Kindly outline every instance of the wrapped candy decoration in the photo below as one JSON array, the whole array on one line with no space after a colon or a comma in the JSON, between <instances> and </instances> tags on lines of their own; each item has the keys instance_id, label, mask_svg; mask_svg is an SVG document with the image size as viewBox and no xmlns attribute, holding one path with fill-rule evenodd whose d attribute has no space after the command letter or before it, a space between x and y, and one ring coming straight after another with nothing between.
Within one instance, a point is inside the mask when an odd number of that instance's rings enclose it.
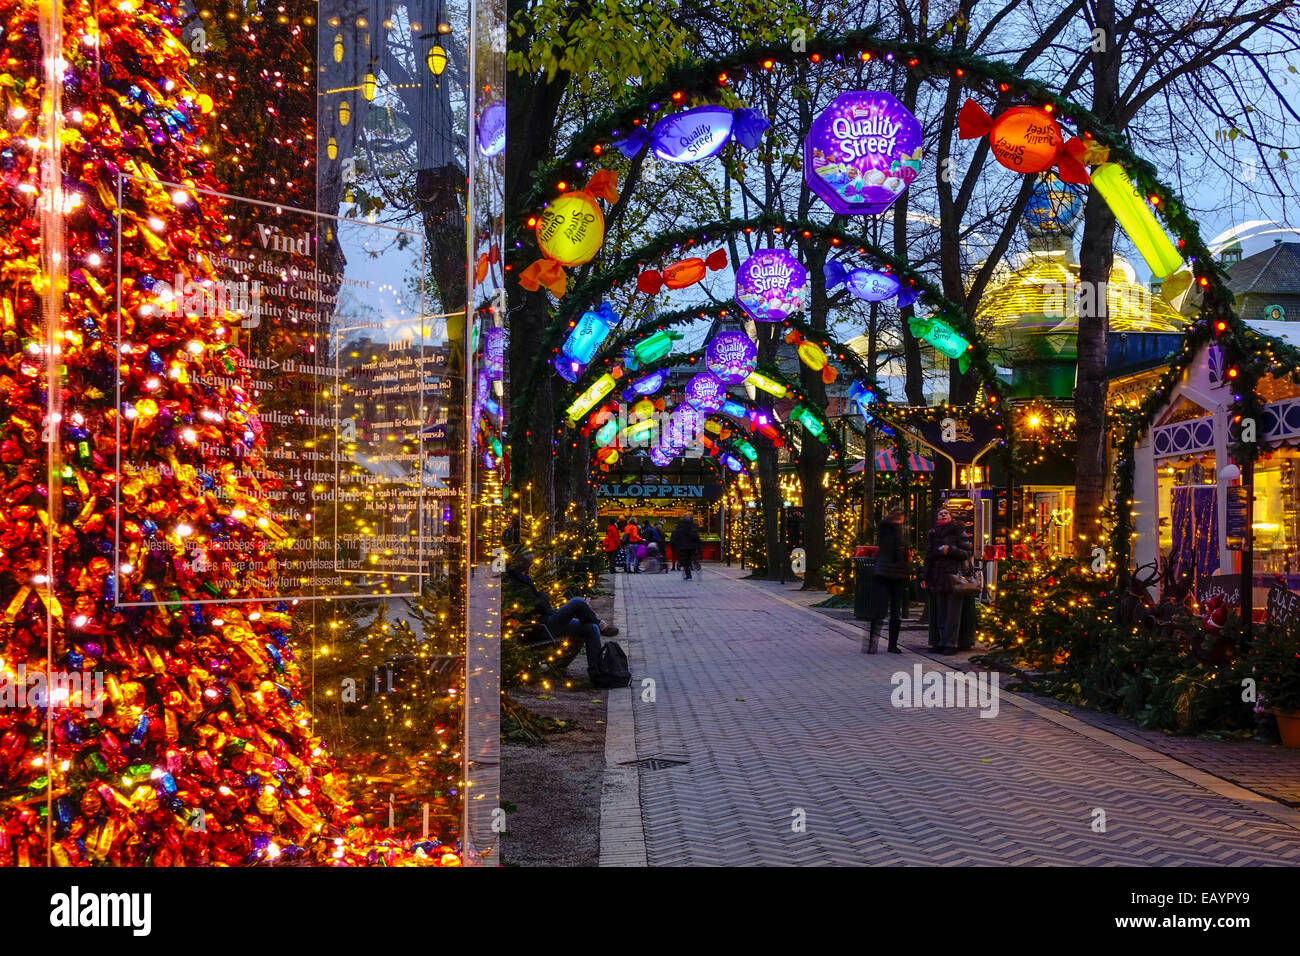
<instances>
[{"instance_id":1,"label":"wrapped candy decoration","mask_svg":"<svg viewBox=\"0 0 1300 956\"><path fill-rule=\"evenodd\" d=\"M618 323L619 317L608 303L602 302L597 310L583 313L574 325L562 346L560 354L555 358L555 367L567 381L575 382L609 334L613 326Z\"/></svg>"},{"instance_id":2,"label":"wrapped candy decoration","mask_svg":"<svg viewBox=\"0 0 1300 956\"><path fill-rule=\"evenodd\" d=\"M835 381L837 377L837 371L833 366L829 365L828 358L823 348L816 343L806 340L797 330L791 329L783 338L787 343L795 345L799 356L802 362L814 371L821 371L823 383L829 384Z\"/></svg>"},{"instance_id":3,"label":"wrapped candy decoration","mask_svg":"<svg viewBox=\"0 0 1300 956\"><path fill-rule=\"evenodd\" d=\"M942 354L958 361L959 369L964 373L969 367L969 352L974 346L946 322L937 317L917 317L909 319L909 326L914 336L927 342Z\"/></svg>"},{"instance_id":4,"label":"wrapped candy decoration","mask_svg":"<svg viewBox=\"0 0 1300 956\"><path fill-rule=\"evenodd\" d=\"M797 406L790 411L790 420L799 423L812 435L822 441L826 441L824 423L811 410L802 406Z\"/></svg>"},{"instance_id":5,"label":"wrapped candy decoration","mask_svg":"<svg viewBox=\"0 0 1300 956\"><path fill-rule=\"evenodd\" d=\"M1144 196L1140 194L1123 168L1118 163L1106 162L1094 168L1091 178L1093 187L1101 193L1120 225L1139 251L1155 279L1163 279L1182 265L1182 257L1152 212Z\"/></svg>"},{"instance_id":6,"label":"wrapped candy decoration","mask_svg":"<svg viewBox=\"0 0 1300 956\"><path fill-rule=\"evenodd\" d=\"M875 401L875 394L866 384L856 380L850 384L848 399L856 405L859 411L868 423L874 420L873 416L868 410L869 406Z\"/></svg>"},{"instance_id":7,"label":"wrapped candy decoration","mask_svg":"<svg viewBox=\"0 0 1300 956\"><path fill-rule=\"evenodd\" d=\"M788 390L785 385L760 372L755 371L745 378L744 383L767 392L779 398L784 397Z\"/></svg>"},{"instance_id":8,"label":"wrapped candy decoration","mask_svg":"<svg viewBox=\"0 0 1300 956\"><path fill-rule=\"evenodd\" d=\"M581 395L566 409L566 416L571 426L575 424L613 390L623 373L623 368L616 367L611 371L602 375Z\"/></svg>"},{"instance_id":9,"label":"wrapped candy decoration","mask_svg":"<svg viewBox=\"0 0 1300 956\"><path fill-rule=\"evenodd\" d=\"M652 396L662 389L667 380L668 374L667 370L661 369L643 376L632 382L621 394L621 398L625 401L632 401L639 396Z\"/></svg>"},{"instance_id":10,"label":"wrapped candy decoration","mask_svg":"<svg viewBox=\"0 0 1300 956\"><path fill-rule=\"evenodd\" d=\"M617 175L607 170L598 170L584 189L566 193L551 201L535 222L536 240L544 258L531 264L520 273L520 285L528 291L535 291L544 286L558 297L563 295L567 287L567 279L562 268L580 265L594 258L603 242L605 226L603 213L597 199L612 204L618 200Z\"/></svg>"},{"instance_id":11,"label":"wrapped candy decoration","mask_svg":"<svg viewBox=\"0 0 1300 956\"><path fill-rule=\"evenodd\" d=\"M662 272L652 270L640 273L637 280L637 286L640 291L648 295L656 295L662 288L675 289L685 288L702 280L709 271L718 271L726 268L728 261L725 249L718 249L705 258L694 257L683 260L666 267Z\"/></svg>"},{"instance_id":12,"label":"wrapped candy decoration","mask_svg":"<svg viewBox=\"0 0 1300 956\"><path fill-rule=\"evenodd\" d=\"M1058 124L1046 110L1030 106L1011 107L993 119L973 100L967 99L958 116L959 139L973 139L988 136L995 159L1006 168L1018 173L1031 174L1043 172L1055 166L1060 179L1067 183L1089 183L1089 175L1082 162L1086 147L1084 142L1076 138L1066 142Z\"/></svg>"},{"instance_id":13,"label":"wrapped candy decoration","mask_svg":"<svg viewBox=\"0 0 1300 956\"><path fill-rule=\"evenodd\" d=\"M672 448L659 444L649 452L649 460L657 467L667 467L680 454L680 450Z\"/></svg>"},{"instance_id":14,"label":"wrapped candy decoration","mask_svg":"<svg viewBox=\"0 0 1300 956\"><path fill-rule=\"evenodd\" d=\"M880 302L896 297L896 305L900 308L913 304L919 297L919 290L912 285L904 285L900 279L889 273L865 268L849 269L837 260L828 259L822 268L828 293L843 284L855 297L868 302Z\"/></svg>"},{"instance_id":15,"label":"wrapped candy decoration","mask_svg":"<svg viewBox=\"0 0 1300 956\"><path fill-rule=\"evenodd\" d=\"M747 151L756 148L770 123L758 111L746 108L733 111L717 105L704 105L666 116L660 120L649 133L639 128L625 137L613 140L612 145L628 159L635 157L648 141L655 156L665 161L677 163L695 163L714 156L733 138Z\"/></svg>"},{"instance_id":16,"label":"wrapped candy decoration","mask_svg":"<svg viewBox=\"0 0 1300 956\"><path fill-rule=\"evenodd\" d=\"M625 350L624 360L628 369L634 371L643 365L653 364L671 353L674 342L684 337L682 333L664 329L660 329Z\"/></svg>"}]
</instances>

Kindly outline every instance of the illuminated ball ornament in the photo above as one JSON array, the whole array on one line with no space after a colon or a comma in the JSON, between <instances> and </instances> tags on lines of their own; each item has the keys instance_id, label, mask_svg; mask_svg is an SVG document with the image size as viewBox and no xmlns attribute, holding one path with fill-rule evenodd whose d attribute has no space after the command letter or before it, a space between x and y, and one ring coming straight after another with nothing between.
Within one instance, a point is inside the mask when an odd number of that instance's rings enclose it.
<instances>
[{"instance_id":1,"label":"illuminated ball ornament","mask_svg":"<svg viewBox=\"0 0 1300 956\"><path fill-rule=\"evenodd\" d=\"M706 366L721 382L727 385L739 385L755 370L757 362L757 347L743 330L727 330L717 334L706 346L705 356Z\"/></svg>"},{"instance_id":2,"label":"illuminated ball ornament","mask_svg":"<svg viewBox=\"0 0 1300 956\"><path fill-rule=\"evenodd\" d=\"M549 204L536 226L537 241L544 256L566 267L581 265L595 257L603 241L605 225L602 209L589 193L580 191L558 197Z\"/></svg>"},{"instance_id":3,"label":"illuminated ball ornament","mask_svg":"<svg viewBox=\"0 0 1300 956\"><path fill-rule=\"evenodd\" d=\"M697 374L690 379L685 388L686 401L700 411L707 414L716 411L722 407L727 395L726 386L713 372L705 371Z\"/></svg>"},{"instance_id":4,"label":"illuminated ball ornament","mask_svg":"<svg viewBox=\"0 0 1300 956\"><path fill-rule=\"evenodd\" d=\"M808 276L805 267L790 253L781 249L764 249L757 251L742 264L737 273L735 299L745 313L756 321L779 322L805 309L809 292Z\"/></svg>"}]
</instances>

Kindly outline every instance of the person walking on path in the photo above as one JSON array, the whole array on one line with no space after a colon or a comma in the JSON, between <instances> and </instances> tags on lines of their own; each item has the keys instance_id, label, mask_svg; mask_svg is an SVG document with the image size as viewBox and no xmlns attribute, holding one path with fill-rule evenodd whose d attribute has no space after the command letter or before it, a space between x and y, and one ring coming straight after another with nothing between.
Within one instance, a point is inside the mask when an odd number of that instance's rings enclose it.
<instances>
[{"instance_id":1,"label":"person walking on path","mask_svg":"<svg viewBox=\"0 0 1300 956\"><path fill-rule=\"evenodd\" d=\"M957 652L961 627L963 595L954 593L952 580L972 554L966 550L965 527L961 521L953 519L947 508L941 508L936 517L936 525L928 532L925 562L924 583L931 596L930 613L932 641L931 649L945 654Z\"/></svg>"},{"instance_id":2,"label":"person walking on path","mask_svg":"<svg viewBox=\"0 0 1300 956\"><path fill-rule=\"evenodd\" d=\"M609 571L612 575L616 570L617 562L616 558L621 545L621 539L617 525L611 522L607 528L606 535L602 542L602 547L608 558Z\"/></svg>"},{"instance_id":3,"label":"person walking on path","mask_svg":"<svg viewBox=\"0 0 1300 956\"><path fill-rule=\"evenodd\" d=\"M871 586L871 607L869 636L864 637L862 649L864 653L876 653L886 611L889 619L889 639L887 649L889 653L902 653L898 645L909 575L909 556L903 522L904 510L896 506L890 509L878 527L876 564Z\"/></svg>"},{"instance_id":4,"label":"person walking on path","mask_svg":"<svg viewBox=\"0 0 1300 956\"><path fill-rule=\"evenodd\" d=\"M700 547L700 537L698 528L689 514L684 514L673 529L670 544L675 556L684 569L684 580L692 580L691 568L694 558Z\"/></svg>"}]
</instances>

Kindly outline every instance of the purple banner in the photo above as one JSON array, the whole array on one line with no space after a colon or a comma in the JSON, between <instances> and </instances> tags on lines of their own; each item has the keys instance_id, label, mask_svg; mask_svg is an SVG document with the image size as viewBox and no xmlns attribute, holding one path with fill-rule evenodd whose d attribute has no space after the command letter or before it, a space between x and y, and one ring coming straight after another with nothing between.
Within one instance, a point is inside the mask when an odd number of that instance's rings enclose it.
<instances>
[{"instance_id":1,"label":"purple banner","mask_svg":"<svg viewBox=\"0 0 1300 956\"><path fill-rule=\"evenodd\" d=\"M838 214L877 214L887 209L919 174L923 145L923 128L914 116L892 94L876 91L859 91L840 94L812 123L805 141L805 179L810 189Z\"/></svg>"}]
</instances>

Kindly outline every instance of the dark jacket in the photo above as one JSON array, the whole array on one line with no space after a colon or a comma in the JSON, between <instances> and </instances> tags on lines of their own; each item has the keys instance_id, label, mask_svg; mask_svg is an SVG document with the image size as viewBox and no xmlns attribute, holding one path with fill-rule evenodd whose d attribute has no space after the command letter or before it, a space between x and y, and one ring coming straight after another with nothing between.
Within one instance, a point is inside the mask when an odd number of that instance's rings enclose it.
<instances>
[{"instance_id":1,"label":"dark jacket","mask_svg":"<svg viewBox=\"0 0 1300 956\"><path fill-rule=\"evenodd\" d=\"M908 549L902 523L882 519L878 527L877 538L877 555L874 575L881 578L896 581L907 581L910 573Z\"/></svg>"},{"instance_id":2,"label":"dark jacket","mask_svg":"<svg viewBox=\"0 0 1300 956\"><path fill-rule=\"evenodd\" d=\"M698 551L700 547L700 538L698 528L691 519L683 519L678 522L671 533L670 546L675 554Z\"/></svg>"},{"instance_id":3,"label":"dark jacket","mask_svg":"<svg viewBox=\"0 0 1300 956\"><path fill-rule=\"evenodd\" d=\"M926 560L924 578L929 589L934 593L949 593L952 588L950 576L959 572L964 564L971 556L969 541L965 534L965 526L961 521L954 519L944 526L936 526L929 531L927 537ZM949 549L945 555L941 549L945 544Z\"/></svg>"},{"instance_id":4,"label":"dark jacket","mask_svg":"<svg viewBox=\"0 0 1300 956\"><path fill-rule=\"evenodd\" d=\"M545 593L538 588L529 575L516 571L507 570L503 577L503 595L505 615L518 614L521 618L536 620L551 614L554 609ZM513 607L518 603L518 609Z\"/></svg>"}]
</instances>

